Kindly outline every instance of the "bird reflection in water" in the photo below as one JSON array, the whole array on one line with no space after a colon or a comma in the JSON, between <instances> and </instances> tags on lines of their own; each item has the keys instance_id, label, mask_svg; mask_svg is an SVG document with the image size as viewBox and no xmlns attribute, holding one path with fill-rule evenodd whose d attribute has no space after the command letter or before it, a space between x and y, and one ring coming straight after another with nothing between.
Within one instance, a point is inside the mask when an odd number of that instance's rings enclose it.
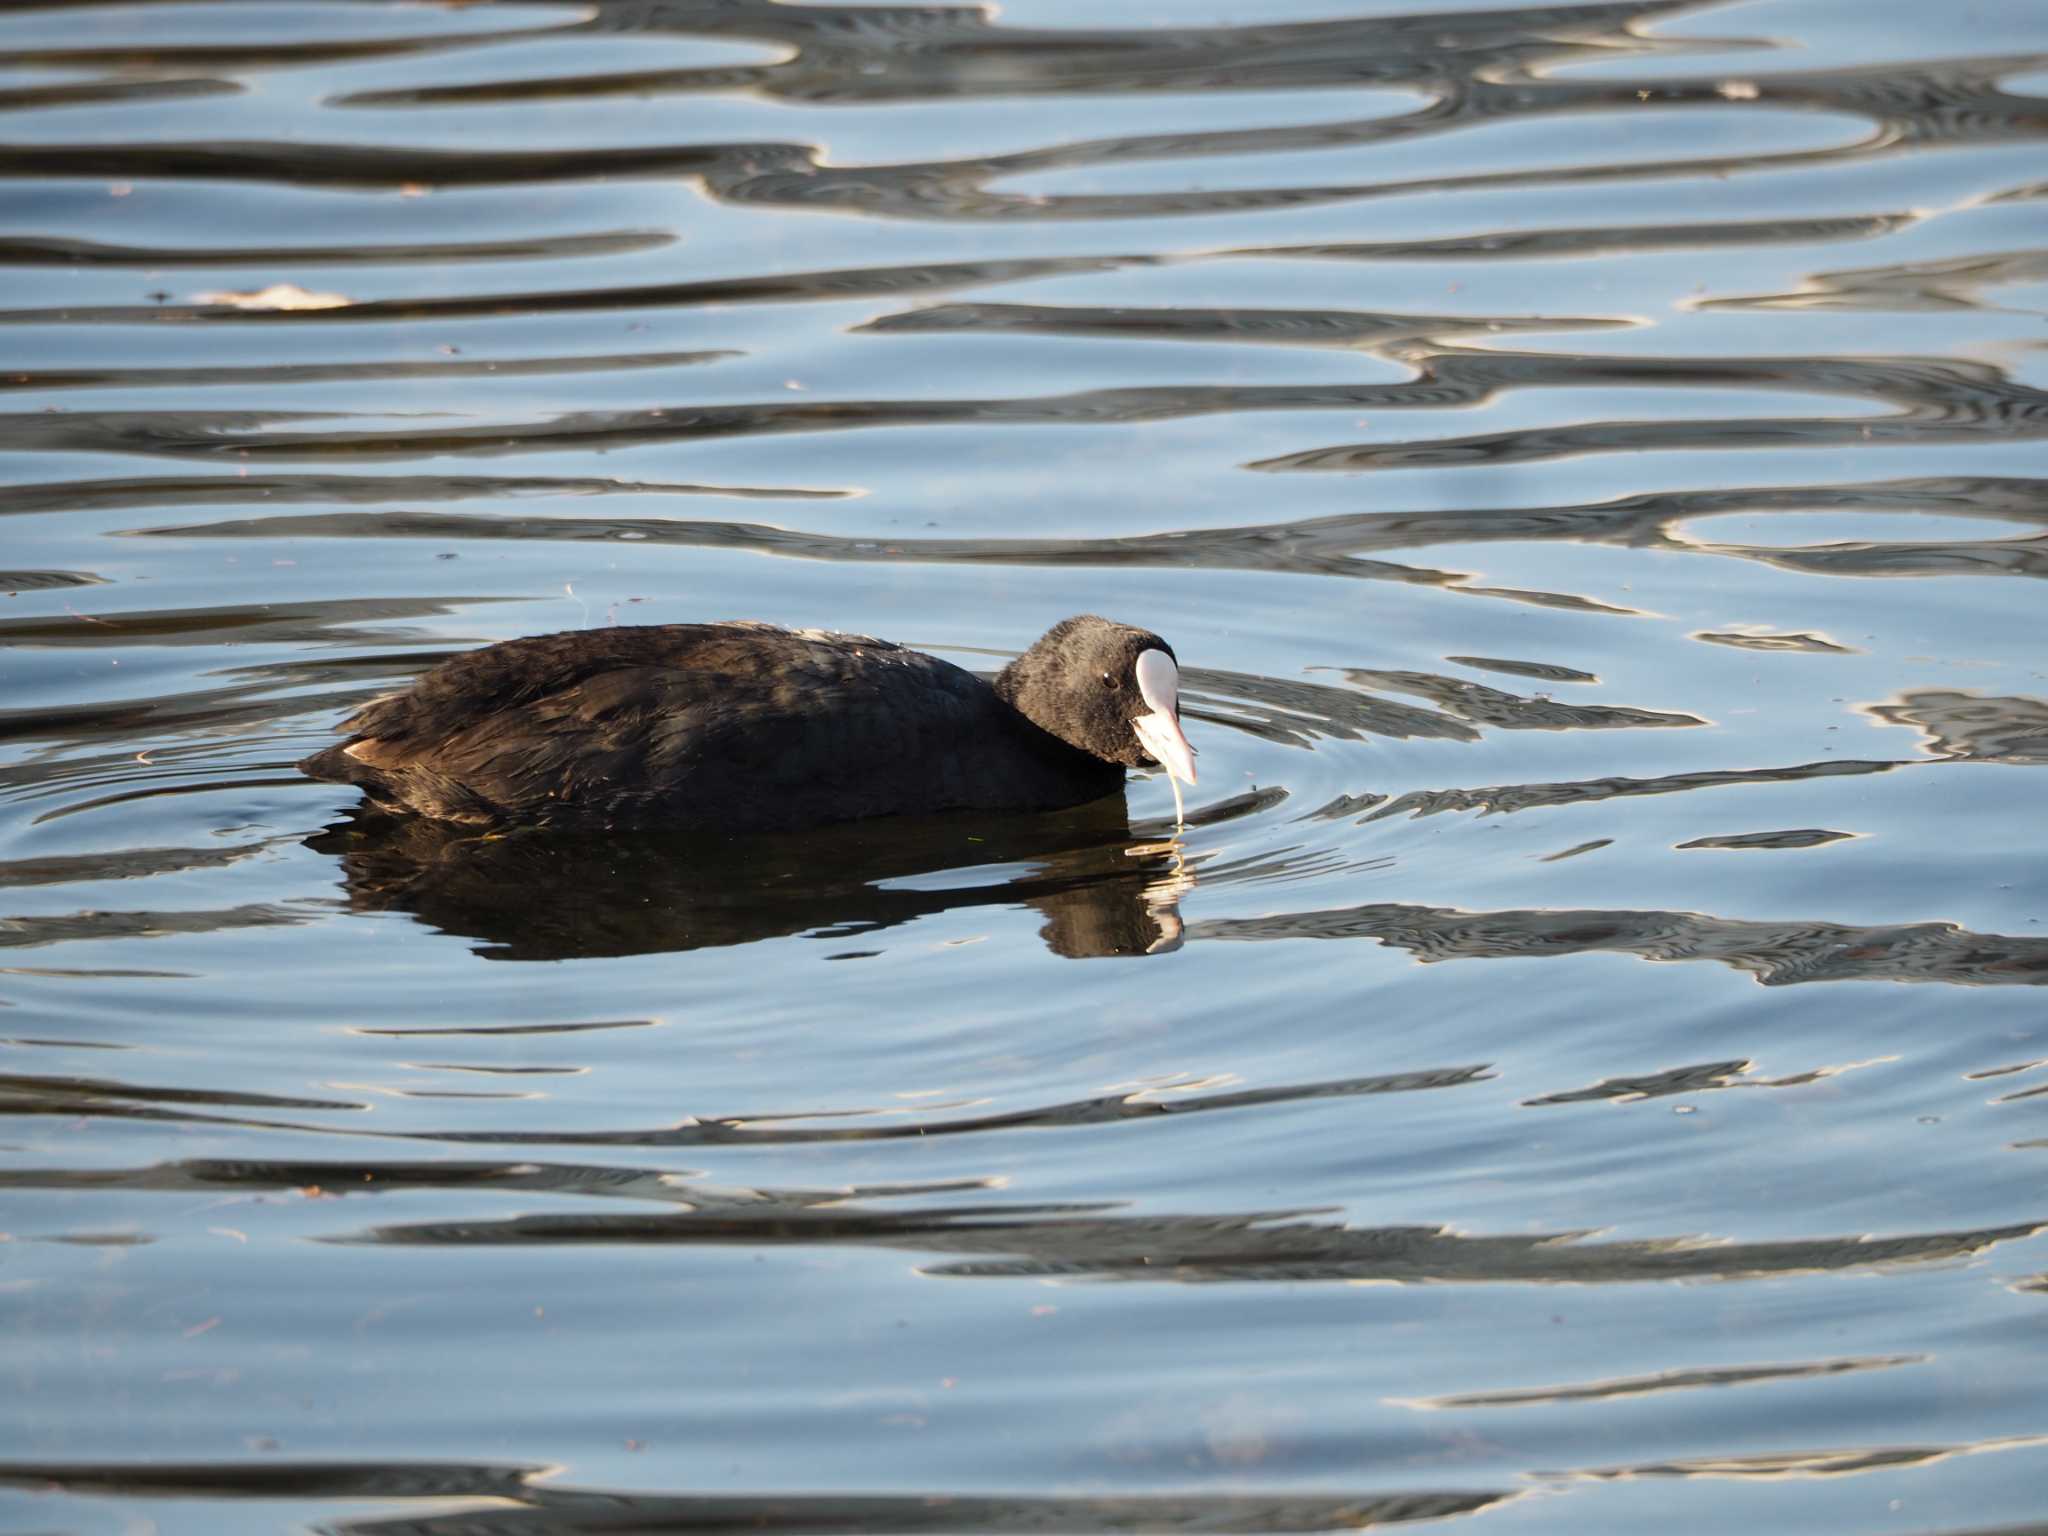
<instances>
[{"instance_id":1,"label":"bird reflection in water","mask_svg":"<svg viewBox=\"0 0 2048 1536\"><path fill-rule=\"evenodd\" d=\"M306 841L309 849L339 858L347 905L354 912L404 912L431 929L476 941L477 953L499 960L556 960L715 948L801 934L833 940L854 939L934 914L965 908L1031 906L1046 918L1040 934L1050 951L1068 958L1159 955L1179 948L1184 930L1177 902L1195 883L1177 840L1153 841L1134 831L1119 794L1072 810L1025 817L954 814L724 840L654 833L564 835L531 829L492 832L359 808Z\"/></svg>"}]
</instances>

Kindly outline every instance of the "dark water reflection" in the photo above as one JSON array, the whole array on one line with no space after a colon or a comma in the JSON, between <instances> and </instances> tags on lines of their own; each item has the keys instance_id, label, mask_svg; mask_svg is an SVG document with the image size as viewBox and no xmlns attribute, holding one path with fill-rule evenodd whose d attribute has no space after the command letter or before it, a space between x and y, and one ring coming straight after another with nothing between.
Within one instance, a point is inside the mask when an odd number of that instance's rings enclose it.
<instances>
[{"instance_id":1,"label":"dark water reflection","mask_svg":"<svg viewBox=\"0 0 2048 1536\"><path fill-rule=\"evenodd\" d=\"M1418 377L1395 384L1144 387L1025 398L662 406L612 413L572 412L545 422L397 430L290 430L322 416L297 412L97 412L0 416L0 450L16 452L122 452L186 457L231 453L258 459L335 456L374 461L425 455L603 450L758 435L954 425L1124 425L1251 411L1439 409L1481 405L1514 388L1733 387L1855 397L1898 407L1882 416L1776 418L1767 420L1604 421L1423 441L1321 446L1250 462L1245 468L1273 471L1399 469L1518 463L1584 453L1968 441L1985 437L2017 442L2048 435L2048 393L2014 382L2003 369L1902 358L1736 361L1691 357L1640 360L1536 354L1434 352L1408 355ZM1385 317L1346 316L1340 324L1366 331L1388 324ZM1119 335L1156 335L1140 316L1113 328ZM1330 317L1315 317L1317 328L1335 329ZM235 382L203 374L195 382Z\"/></svg>"},{"instance_id":2,"label":"dark water reflection","mask_svg":"<svg viewBox=\"0 0 2048 1536\"><path fill-rule=\"evenodd\" d=\"M596 1L30 0L0 19L0 1023L0 1528L80 1532L1325 1531L1485 1516L1500 1529L2017 1531L2040 1519L2048 1427L2029 1351L2043 1296L2048 877L2041 856L2048 441L2048 13L2026 0L1935 11L1903 0L1130 7ZM1060 615L1096 609L1173 639L1204 773L1179 834L1157 778L1060 816L850 827L796 840L492 836L383 819L291 769L354 707L469 645L596 624L750 617L887 635L988 671Z\"/></svg>"},{"instance_id":3,"label":"dark water reflection","mask_svg":"<svg viewBox=\"0 0 2048 1536\"><path fill-rule=\"evenodd\" d=\"M0 1476L27 1486L101 1495L360 1501L457 1500L485 1505L451 1514L343 1520L323 1528L352 1536L514 1536L518 1533L686 1532L708 1529L946 1532L989 1531L1116 1532L1186 1529L1238 1533L1368 1529L1479 1512L1520 1496L1515 1490L1426 1492L1386 1495L1035 1498L810 1496L702 1497L646 1494L549 1484L559 1469L543 1466L408 1462L390 1466L224 1466L169 1469L108 1466L0 1468Z\"/></svg>"},{"instance_id":4,"label":"dark water reflection","mask_svg":"<svg viewBox=\"0 0 2048 1536\"><path fill-rule=\"evenodd\" d=\"M535 833L498 834L365 812L307 842L314 851L338 858L351 911L406 913L434 930L475 939L483 956L513 960L548 960L690 950L803 934L848 943L929 914L993 903L1029 905L1046 919L1041 934L1052 953L1072 958L1158 953L1179 947L1183 927L1176 902L1196 878L1181 868L1174 844L1134 842L1120 796L1070 813L1028 818L945 817L893 827L885 839L866 828L841 828L799 838L760 837L719 844L655 834L568 839ZM992 871L985 883L919 888L916 876L957 869L970 859L1001 865L1030 860L1028 875ZM535 891L550 891L555 899L537 904Z\"/></svg>"}]
</instances>

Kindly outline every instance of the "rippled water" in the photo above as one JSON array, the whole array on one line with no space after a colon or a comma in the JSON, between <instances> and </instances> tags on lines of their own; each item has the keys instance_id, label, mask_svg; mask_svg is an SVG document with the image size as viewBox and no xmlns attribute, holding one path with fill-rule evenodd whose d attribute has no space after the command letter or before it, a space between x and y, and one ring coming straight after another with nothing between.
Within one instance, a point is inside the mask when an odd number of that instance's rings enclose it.
<instances>
[{"instance_id":1,"label":"rippled water","mask_svg":"<svg viewBox=\"0 0 2048 1536\"><path fill-rule=\"evenodd\" d=\"M2048 1509L2048 1411L2038 1349L2048 1298L2048 608L2048 11L2038 1L1780 0L1535 6L1009 1L994 9L688 0L402 4L376 0L14 1L0 21L0 1163L0 1526L19 1532L1320 1531L1485 1514L1488 1531L2017 1531ZM989 670L1062 615L1092 609L1159 629L1180 651L1204 777L1178 841L1163 780L1061 816L872 825L717 849L657 838L499 837L379 821L291 769L351 707L461 647L578 626L743 616L889 635Z\"/></svg>"}]
</instances>

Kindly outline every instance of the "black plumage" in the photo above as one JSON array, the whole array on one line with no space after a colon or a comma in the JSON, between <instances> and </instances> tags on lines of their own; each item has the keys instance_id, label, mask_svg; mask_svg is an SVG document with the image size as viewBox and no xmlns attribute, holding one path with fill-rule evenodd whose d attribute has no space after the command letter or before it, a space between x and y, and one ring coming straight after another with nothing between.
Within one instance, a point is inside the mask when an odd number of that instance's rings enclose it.
<instances>
[{"instance_id":1,"label":"black plumage","mask_svg":"<svg viewBox=\"0 0 2048 1536\"><path fill-rule=\"evenodd\" d=\"M934 657L874 638L738 623L611 627L519 639L453 657L425 673L409 690L372 702L342 726L349 739L300 763L309 776L361 786L376 803L448 821L742 832L790 829L869 817L951 810L1034 811L1084 803L1117 790L1125 768L1152 762L1131 721L1156 709L1140 695L1137 661L1146 651L1173 652L1157 635L1089 615L1063 621L991 682Z\"/></svg>"}]
</instances>

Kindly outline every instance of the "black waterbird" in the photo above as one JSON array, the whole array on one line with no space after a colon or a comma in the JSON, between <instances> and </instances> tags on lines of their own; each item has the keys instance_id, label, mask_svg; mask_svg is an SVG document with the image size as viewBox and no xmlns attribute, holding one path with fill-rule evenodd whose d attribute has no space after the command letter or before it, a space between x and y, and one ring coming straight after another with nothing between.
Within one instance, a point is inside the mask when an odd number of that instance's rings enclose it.
<instances>
[{"instance_id":1,"label":"black waterbird","mask_svg":"<svg viewBox=\"0 0 2048 1536\"><path fill-rule=\"evenodd\" d=\"M1061 621L990 682L936 657L872 638L748 622L610 627L518 639L446 659L407 690L373 701L342 725L348 739L299 763L311 777L358 785L380 806L473 825L518 823L732 833L797 829L865 818L952 810L1037 811L1081 804L1116 791L1127 767L1162 766L1173 781L1195 782L1194 753L1179 725L1177 661L1169 644L1147 631L1087 614Z\"/></svg>"}]
</instances>

